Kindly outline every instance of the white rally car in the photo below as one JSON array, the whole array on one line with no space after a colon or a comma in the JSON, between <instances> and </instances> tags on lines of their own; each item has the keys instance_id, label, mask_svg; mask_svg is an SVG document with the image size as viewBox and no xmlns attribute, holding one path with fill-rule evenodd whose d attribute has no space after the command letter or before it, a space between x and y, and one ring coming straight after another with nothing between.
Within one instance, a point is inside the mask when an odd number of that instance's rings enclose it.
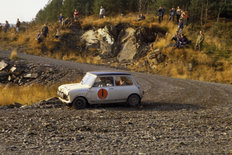
<instances>
[{"instance_id":1,"label":"white rally car","mask_svg":"<svg viewBox=\"0 0 232 155\"><path fill-rule=\"evenodd\" d=\"M125 102L132 106L136 106L139 105L143 96L143 92L141 88L137 83L131 74L122 72L100 72L87 72L80 83L68 84L63 85L59 86L57 93L61 101L68 104L72 104L77 109L85 108L87 104L113 103L120 103Z\"/></svg>"}]
</instances>

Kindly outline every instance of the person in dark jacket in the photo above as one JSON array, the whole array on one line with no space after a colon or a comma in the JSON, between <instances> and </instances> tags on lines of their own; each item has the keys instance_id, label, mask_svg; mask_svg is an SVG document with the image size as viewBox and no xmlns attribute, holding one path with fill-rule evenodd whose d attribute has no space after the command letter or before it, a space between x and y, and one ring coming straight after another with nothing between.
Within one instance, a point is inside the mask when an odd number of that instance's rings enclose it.
<instances>
[{"instance_id":1,"label":"person in dark jacket","mask_svg":"<svg viewBox=\"0 0 232 155\"><path fill-rule=\"evenodd\" d=\"M5 33L9 31L7 30L11 27L10 26L7 20L6 19L4 27L4 31Z\"/></svg>"},{"instance_id":2,"label":"person in dark jacket","mask_svg":"<svg viewBox=\"0 0 232 155\"><path fill-rule=\"evenodd\" d=\"M188 38L183 34L181 34L179 40L177 44L178 48L180 48L186 45L191 43L190 39L189 41Z\"/></svg>"},{"instance_id":3,"label":"person in dark jacket","mask_svg":"<svg viewBox=\"0 0 232 155\"><path fill-rule=\"evenodd\" d=\"M163 18L164 12L162 7L160 6L157 13L159 23L161 23L161 22Z\"/></svg>"},{"instance_id":4,"label":"person in dark jacket","mask_svg":"<svg viewBox=\"0 0 232 155\"><path fill-rule=\"evenodd\" d=\"M182 34L184 27L183 21L184 20L180 19L178 25L178 31L181 35Z\"/></svg>"},{"instance_id":5,"label":"person in dark jacket","mask_svg":"<svg viewBox=\"0 0 232 155\"><path fill-rule=\"evenodd\" d=\"M44 37L45 38L46 38L49 30L48 29L47 23L46 25L45 23L42 29L42 34Z\"/></svg>"},{"instance_id":6,"label":"person in dark jacket","mask_svg":"<svg viewBox=\"0 0 232 155\"><path fill-rule=\"evenodd\" d=\"M181 10L179 6L178 6L176 10L176 14L177 24L179 22L181 15L182 10Z\"/></svg>"},{"instance_id":7,"label":"person in dark jacket","mask_svg":"<svg viewBox=\"0 0 232 155\"><path fill-rule=\"evenodd\" d=\"M0 22L0 33L2 30L2 26Z\"/></svg>"},{"instance_id":8,"label":"person in dark jacket","mask_svg":"<svg viewBox=\"0 0 232 155\"><path fill-rule=\"evenodd\" d=\"M62 25L64 18L64 17L61 12L59 18L59 23L61 23Z\"/></svg>"},{"instance_id":9,"label":"person in dark jacket","mask_svg":"<svg viewBox=\"0 0 232 155\"><path fill-rule=\"evenodd\" d=\"M18 17L16 24L16 32L19 32L20 27L21 23L19 20L19 19Z\"/></svg>"},{"instance_id":10,"label":"person in dark jacket","mask_svg":"<svg viewBox=\"0 0 232 155\"><path fill-rule=\"evenodd\" d=\"M170 15L168 21L172 20L173 21L174 21L175 13L175 8L172 8L170 11Z\"/></svg>"}]
</instances>

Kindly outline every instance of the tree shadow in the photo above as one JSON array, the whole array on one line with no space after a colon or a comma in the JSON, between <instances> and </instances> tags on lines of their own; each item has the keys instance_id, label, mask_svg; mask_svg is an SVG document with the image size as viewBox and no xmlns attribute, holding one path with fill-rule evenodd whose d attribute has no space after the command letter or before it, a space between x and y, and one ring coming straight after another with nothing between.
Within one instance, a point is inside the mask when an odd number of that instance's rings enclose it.
<instances>
[{"instance_id":1,"label":"tree shadow","mask_svg":"<svg viewBox=\"0 0 232 155\"><path fill-rule=\"evenodd\" d=\"M203 109L204 107L194 104L185 104L177 103L159 102L144 102L139 106L135 107L131 107L124 103L118 103L94 105L89 106L89 109L99 109L116 110L116 111L118 110L123 111L121 110L130 111L145 111L170 111L187 110L196 110Z\"/></svg>"}]
</instances>

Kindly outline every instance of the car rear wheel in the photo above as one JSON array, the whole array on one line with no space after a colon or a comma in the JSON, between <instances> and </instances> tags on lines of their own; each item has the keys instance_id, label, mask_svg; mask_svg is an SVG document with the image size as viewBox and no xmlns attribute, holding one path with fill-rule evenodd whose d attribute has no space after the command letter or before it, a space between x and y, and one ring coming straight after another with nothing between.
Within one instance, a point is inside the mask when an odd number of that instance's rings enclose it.
<instances>
[{"instance_id":1,"label":"car rear wheel","mask_svg":"<svg viewBox=\"0 0 232 155\"><path fill-rule=\"evenodd\" d=\"M87 104L87 101L82 97L77 97L73 102L72 104L74 108L78 109L82 109L86 108Z\"/></svg>"},{"instance_id":2,"label":"car rear wheel","mask_svg":"<svg viewBox=\"0 0 232 155\"><path fill-rule=\"evenodd\" d=\"M141 100L139 96L135 94L134 94L130 96L129 95L127 102L128 105L131 106L136 106L140 105Z\"/></svg>"}]
</instances>

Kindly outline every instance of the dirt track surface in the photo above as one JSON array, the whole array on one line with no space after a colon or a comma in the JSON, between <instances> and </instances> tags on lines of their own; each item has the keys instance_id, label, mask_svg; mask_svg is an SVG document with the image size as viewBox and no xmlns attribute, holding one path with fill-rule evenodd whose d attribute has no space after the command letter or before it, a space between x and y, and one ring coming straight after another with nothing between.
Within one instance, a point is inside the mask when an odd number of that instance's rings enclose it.
<instances>
[{"instance_id":1,"label":"dirt track surface","mask_svg":"<svg viewBox=\"0 0 232 155\"><path fill-rule=\"evenodd\" d=\"M17 154L32 153L32 152L45 154L49 153L54 154L88 154L132 154L136 153L173 154L191 153L196 154L213 154L217 153L228 154L232 148L232 86L228 85L171 78L143 73L138 73L132 72L136 79L146 92L143 101L143 105L138 108L131 108L124 105L107 105L95 106L82 110L76 110L68 107L62 104L56 99L45 102L38 103L31 106L15 109L11 109L4 107L0 107L0 149L2 153ZM105 66L98 66L58 60L22 54L18 57L37 63L66 67L68 69L76 69L82 72L93 70L116 70ZM8 57L9 53L1 50L0 55Z\"/></svg>"}]
</instances>

